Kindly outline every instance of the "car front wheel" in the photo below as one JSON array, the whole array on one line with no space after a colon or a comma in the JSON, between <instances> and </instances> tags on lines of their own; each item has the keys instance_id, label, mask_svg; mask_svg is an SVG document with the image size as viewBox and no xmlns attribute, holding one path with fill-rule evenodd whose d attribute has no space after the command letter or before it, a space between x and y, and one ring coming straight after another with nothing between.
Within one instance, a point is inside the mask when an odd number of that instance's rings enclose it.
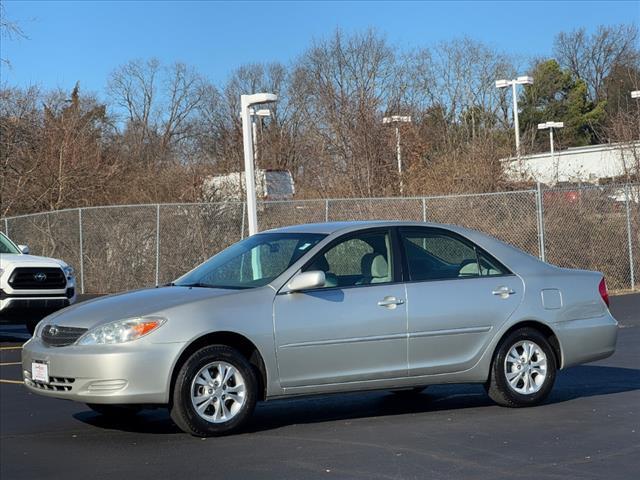
<instances>
[{"instance_id":1,"label":"car front wheel","mask_svg":"<svg viewBox=\"0 0 640 480\"><path fill-rule=\"evenodd\" d=\"M255 407L257 399L257 380L254 370L244 356L231 347L220 345L213 345L198 350L183 364L176 378L171 408L171 417L180 429L195 436L212 436L228 434L237 430L248 421Z\"/></svg>"},{"instance_id":2,"label":"car front wheel","mask_svg":"<svg viewBox=\"0 0 640 480\"><path fill-rule=\"evenodd\" d=\"M554 353L547 339L537 330L528 327L519 329L509 334L500 344L494 355L489 380L486 386L487 392L494 401L502 406L515 407L532 406L541 403L549 394L554 384L557 370Z\"/></svg>"}]
</instances>

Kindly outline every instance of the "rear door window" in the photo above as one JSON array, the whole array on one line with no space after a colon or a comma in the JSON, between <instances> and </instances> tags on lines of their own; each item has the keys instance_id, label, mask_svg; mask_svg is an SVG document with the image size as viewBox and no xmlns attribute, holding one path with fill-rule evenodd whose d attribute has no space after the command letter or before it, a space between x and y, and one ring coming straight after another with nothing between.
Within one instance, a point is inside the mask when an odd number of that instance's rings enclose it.
<instances>
[{"instance_id":1,"label":"rear door window","mask_svg":"<svg viewBox=\"0 0 640 480\"><path fill-rule=\"evenodd\" d=\"M507 269L499 263L470 242L462 239L453 234L441 229L422 229L410 230L400 229L401 242L406 256L409 276L410 281L418 281L441 280L501 275L509 273Z\"/></svg>"}]
</instances>

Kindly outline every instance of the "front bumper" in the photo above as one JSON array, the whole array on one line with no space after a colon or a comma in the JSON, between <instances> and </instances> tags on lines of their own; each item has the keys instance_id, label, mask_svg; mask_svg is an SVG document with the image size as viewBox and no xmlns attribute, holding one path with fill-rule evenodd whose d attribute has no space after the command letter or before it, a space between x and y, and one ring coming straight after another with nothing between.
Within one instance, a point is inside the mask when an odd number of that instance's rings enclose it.
<instances>
[{"instance_id":1,"label":"front bumper","mask_svg":"<svg viewBox=\"0 0 640 480\"><path fill-rule=\"evenodd\" d=\"M156 344L148 342L143 339L122 345L114 345L50 347L42 343L37 337L24 344L22 355L22 366L25 385L30 391L42 395L87 403L110 404L165 404L169 402L170 381L172 369L184 345L183 343L172 343ZM32 362L42 362L47 363L50 381L46 384L35 382L31 379Z\"/></svg>"},{"instance_id":2,"label":"front bumper","mask_svg":"<svg viewBox=\"0 0 640 480\"><path fill-rule=\"evenodd\" d=\"M618 331L618 323L608 311L606 314L600 317L560 322L554 325L554 329L560 343L562 354L562 368L565 368L610 357L615 351Z\"/></svg>"},{"instance_id":3,"label":"front bumper","mask_svg":"<svg viewBox=\"0 0 640 480\"><path fill-rule=\"evenodd\" d=\"M3 290L0 291L0 312L27 311L55 311L66 307L75 303L77 299L77 295L74 284L70 284L64 291L58 291L34 292L24 293L19 291L15 291L8 293Z\"/></svg>"}]
</instances>

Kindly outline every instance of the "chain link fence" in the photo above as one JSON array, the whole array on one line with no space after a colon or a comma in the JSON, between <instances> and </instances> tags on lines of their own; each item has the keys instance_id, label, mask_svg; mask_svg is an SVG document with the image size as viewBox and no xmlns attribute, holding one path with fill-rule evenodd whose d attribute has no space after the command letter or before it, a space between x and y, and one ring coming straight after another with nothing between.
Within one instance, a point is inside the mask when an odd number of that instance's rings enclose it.
<instances>
[{"instance_id":1,"label":"chain link fence","mask_svg":"<svg viewBox=\"0 0 640 480\"><path fill-rule=\"evenodd\" d=\"M528 190L515 192L410 198L340 199L264 202L258 204L258 217L261 230L302 223L349 220L409 220L456 224L482 231L501 239L558 266L602 271L612 289L636 289L640 275L640 184ZM17 243L29 245L32 254L61 258L76 269L80 291L84 293L108 293L167 283L248 234L245 203L236 202L220 203L141 205L81 208L0 219L0 228Z\"/></svg>"}]
</instances>

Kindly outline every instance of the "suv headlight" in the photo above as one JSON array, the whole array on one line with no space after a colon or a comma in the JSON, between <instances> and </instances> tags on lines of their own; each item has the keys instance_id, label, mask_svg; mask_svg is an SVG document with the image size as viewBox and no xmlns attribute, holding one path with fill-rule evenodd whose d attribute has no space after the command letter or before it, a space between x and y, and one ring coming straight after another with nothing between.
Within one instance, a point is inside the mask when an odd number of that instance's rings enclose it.
<instances>
[{"instance_id":1,"label":"suv headlight","mask_svg":"<svg viewBox=\"0 0 640 480\"><path fill-rule=\"evenodd\" d=\"M84 334L76 343L79 345L121 344L132 341L147 335L163 325L167 320L162 317L139 317L117 321L102 325L95 328Z\"/></svg>"},{"instance_id":2,"label":"suv headlight","mask_svg":"<svg viewBox=\"0 0 640 480\"><path fill-rule=\"evenodd\" d=\"M65 275L69 279L73 277L74 271L73 267L67 265L62 268Z\"/></svg>"}]
</instances>

